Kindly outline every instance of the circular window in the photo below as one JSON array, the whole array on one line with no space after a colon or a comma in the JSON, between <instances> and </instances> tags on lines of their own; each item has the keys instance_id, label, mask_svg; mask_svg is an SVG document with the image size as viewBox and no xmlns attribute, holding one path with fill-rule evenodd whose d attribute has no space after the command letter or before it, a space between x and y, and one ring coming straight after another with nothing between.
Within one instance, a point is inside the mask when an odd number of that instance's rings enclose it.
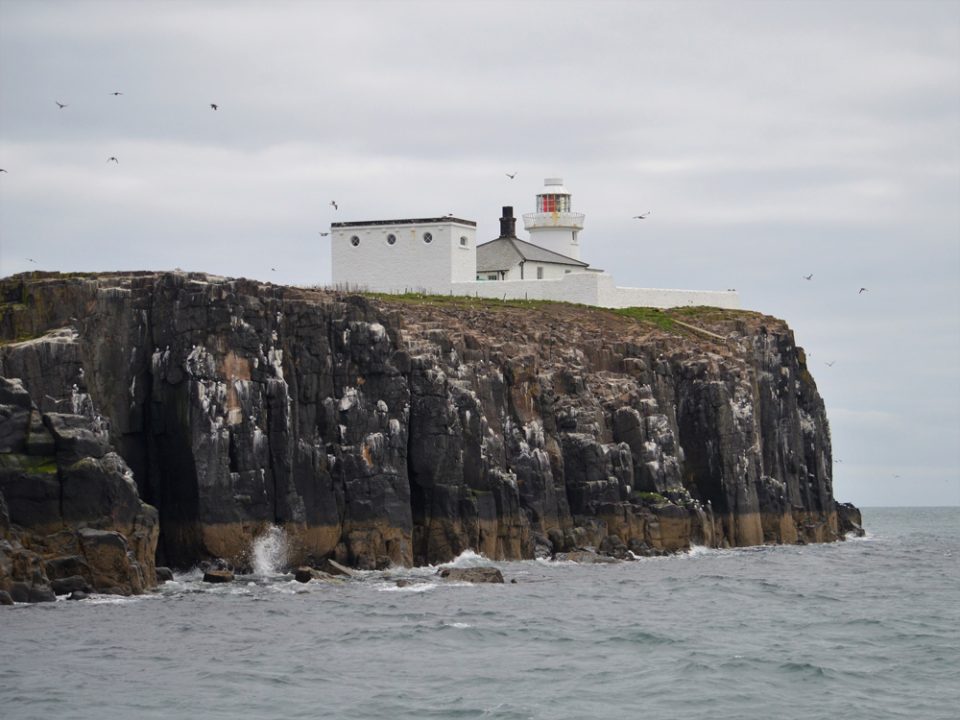
<instances>
[{"instance_id":1,"label":"circular window","mask_svg":"<svg viewBox=\"0 0 960 720\"><path fill-rule=\"evenodd\" d=\"M386 236L386 241L389 245L393 245L396 243L397 239L395 235L391 233Z\"/></svg>"},{"instance_id":2,"label":"circular window","mask_svg":"<svg viewBox=\"0 0 960 720\"><path fill-rule=\"evenodd\" d=\"M433 239L432 233L426 231L423 235L423 241L426 243L431 243Z\"/></svg>"},{"instance_id":3,"label":"circular window","mask_svg":"<svg viewBox=\"0 0 960 720\"><path fill-rule=\"evenodd\" d=\"M360 244L360 240L358 236L355 235L350 238L350 242L352 246L356 247Z\"/></svg>"}]
</instances>

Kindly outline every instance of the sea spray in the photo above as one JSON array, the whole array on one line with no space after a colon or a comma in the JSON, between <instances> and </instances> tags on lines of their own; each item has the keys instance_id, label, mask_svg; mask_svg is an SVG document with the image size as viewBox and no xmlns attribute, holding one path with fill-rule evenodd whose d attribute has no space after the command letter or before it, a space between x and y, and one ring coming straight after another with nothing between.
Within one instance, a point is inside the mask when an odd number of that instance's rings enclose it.
<instances>
[{"instance_id":1,"label":"sea spray","mask_svg":"<svg viewBox=\"0 0 960 720\"><path fill-rule=\"evenodd\" d=\"M252 548L252 568L255 575L263 577L280 574L286 569L288 552L288 543L286 535L283 529L277 526L270 526L266 531L255 539Z\"/></svg>"}]
</instances>

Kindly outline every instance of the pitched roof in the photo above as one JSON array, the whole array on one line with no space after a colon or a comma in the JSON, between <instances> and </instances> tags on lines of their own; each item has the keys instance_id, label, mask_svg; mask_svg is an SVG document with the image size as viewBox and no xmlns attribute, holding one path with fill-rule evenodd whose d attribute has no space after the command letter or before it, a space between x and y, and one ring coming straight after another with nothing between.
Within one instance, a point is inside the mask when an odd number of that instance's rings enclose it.
<instances>
[{"instance_id":1,"label":"pitched roof","mask_svg":"<svg viewBox=\"0 0 960 720\"><path fill-rule=\"evenodd\" d=\"M589 264L549 250L514 237L501 237L477 246L476 250L477 266L477 272L506 271L522 261L530 261L589 268Z\"/></svg>"}]
</instances>

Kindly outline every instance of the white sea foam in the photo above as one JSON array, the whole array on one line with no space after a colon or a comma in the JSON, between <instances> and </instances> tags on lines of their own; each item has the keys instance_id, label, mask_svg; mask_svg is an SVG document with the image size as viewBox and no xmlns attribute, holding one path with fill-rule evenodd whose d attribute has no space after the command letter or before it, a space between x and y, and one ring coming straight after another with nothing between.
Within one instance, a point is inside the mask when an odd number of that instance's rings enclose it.
<instances>
[{"instance_id":1,"label":"white sea foam","mask_svg":"<svg viewBox=\"0 0 960 720\"><path fill-rule=\"evenodd\" d=\"M280 574L286 566L288 551L288 544L286 535L282 528L275 526L270 526L267 531L254 540L252 550L252 565L254 574L262 577Z\"/></svg>"},{"instance_id":2,"label":"white sea foam","mask_svg":"<svg viewBox=\"0 0 960 720\"><path fill-rule=\"evenodd\" d=\"M489 565L491 561L483 555L477 553L469 549L464 551L450 562L440 564L436 567L440 568L457 567L473 567L481 565Z\"/></svg>"}]
</instances>

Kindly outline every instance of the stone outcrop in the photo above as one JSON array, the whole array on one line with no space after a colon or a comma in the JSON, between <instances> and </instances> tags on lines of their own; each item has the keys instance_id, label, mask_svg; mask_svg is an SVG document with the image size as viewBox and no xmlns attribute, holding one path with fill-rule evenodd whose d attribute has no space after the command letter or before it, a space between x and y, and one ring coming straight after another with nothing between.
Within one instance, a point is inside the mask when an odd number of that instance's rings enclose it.
<instances>
[{"instance_id":1,"label":"stone outcrop","mask_svg":"<svg viewBox=\"0 0 960 720\"><path fill-rule=\"evenodd\" d=\"M0 588L16 602L53 601L57 595L97 591L128 595L140 593L155 584L154 563L159 530L157 510L141 502L131 470L120 456L110 450L109 436L102 418L94 414L88 399L76 404L84 405L88 414L40 411L20 380L0 376Z\"/></svg>"},{"instance_id":2,"label":"stone outcrop","mask_svg":"<svg viewBox=\"0 0 960 720\"><path fill-rule=\"evenodd\" d=\"M500 560L596 548L616 557L683 550L693 543L716 546L829 541L843 538L831 481L830 438L826 414L801 350L784 322L757 313L703 309L625 313L560 304L438 298L370 297L181 273L138 273L71 276L33 273L0 280L0 374L22 390L0 402L0 458L17 469L2 488L12 525L48 534L82 526L123 536L146 578L156 576L139 550L150 547L144 501L159 512L158 562L180 568L218 557L243 567L253 538L277 523L290 538L289 564L320 567L324 559L359 568L446 562L468 548ZM62 556L81 555L95 545L112 559L108 537L86 538L76 530ZM87 559L89 582L106 568Z\"/></svg>"},{"instance_id":3,"label":"stone outcrop","mask_svg":"<svg viewBox=\"0 0 960 720\"><path fill-rule=\"evenodd\" d=\"M452 568L444 568L438 571L438 574L442 579L453 582L484 583L489 583L500 584L504 583L504 579L500 569L493 567L480 567L458 568L454 567Z\"/></svg>"}]
</instances>

